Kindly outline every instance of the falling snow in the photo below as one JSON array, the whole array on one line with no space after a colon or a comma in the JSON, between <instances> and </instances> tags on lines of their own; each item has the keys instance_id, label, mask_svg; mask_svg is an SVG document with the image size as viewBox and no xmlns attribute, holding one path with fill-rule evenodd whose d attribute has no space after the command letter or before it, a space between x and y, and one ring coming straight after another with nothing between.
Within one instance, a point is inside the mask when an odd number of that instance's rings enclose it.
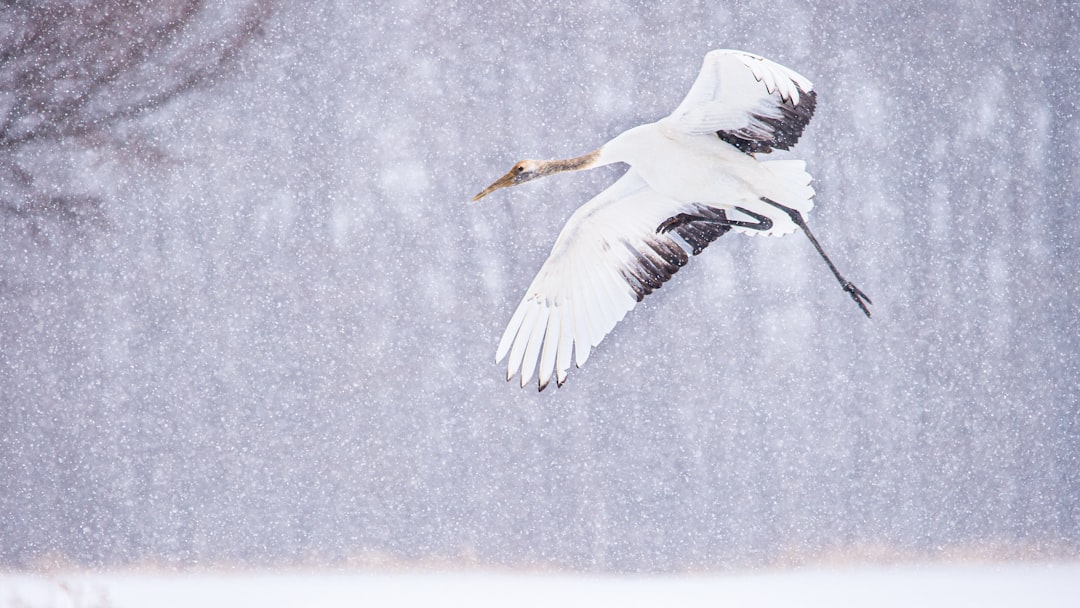
<instances>
[{"instance_id":1,"label":"falling snow","mask_svg":"<svg viewBox=\"0 0 1080 608\"><path fill-rule=\"evenodd\" d=\"M172 101L98 131L0 151L0 565L6 568L240 565L246 567L430 562L612 573L665 573L860 560L1078 558L1080 545L1080 145L1078 8L1064 2L844 2L781 2L457 3L282 3L224 73ZM835 284L805 238L722 237L635 309L561 389L521 391L492 360L503 327L571 211L620 174L615 167L545 180L466 202L519 159L575 156L676 107L712 48L743 48L791 67L814 81L819 110L789 157L806 159L818 195L809 222L843 272L873 298L874 319L866 319ZM0 89L4 112L15 97Z\"/></svg>"}]
</instances>

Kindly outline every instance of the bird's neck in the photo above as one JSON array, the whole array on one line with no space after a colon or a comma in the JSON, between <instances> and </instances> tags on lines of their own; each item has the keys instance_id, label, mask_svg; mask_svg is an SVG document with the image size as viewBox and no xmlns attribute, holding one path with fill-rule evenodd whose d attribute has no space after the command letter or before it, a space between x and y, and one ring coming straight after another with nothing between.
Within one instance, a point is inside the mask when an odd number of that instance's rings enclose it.
<instances>
[{"instance_id":1,"label":"bird's neck","mask_svg":"<svg viewBox=\"0 0 1080 608\"><path fill-rule=\"evenodd\" d=\"M545 161L539 171L543 175L552 175L558 173L583 170L592 168L606 163L600 162L602 149L601 148L580 156L567 159L561 159Z\"/></svg>"}]
</instances>

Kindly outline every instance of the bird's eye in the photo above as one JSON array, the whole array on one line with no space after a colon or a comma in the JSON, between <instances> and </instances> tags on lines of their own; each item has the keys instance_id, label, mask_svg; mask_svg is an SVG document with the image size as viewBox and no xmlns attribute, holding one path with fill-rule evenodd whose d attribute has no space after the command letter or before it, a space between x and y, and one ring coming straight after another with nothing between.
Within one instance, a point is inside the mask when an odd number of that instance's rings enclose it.
<instances>
[{"instance_id":1,"label":"bird's eye","mask_svg":"<svg viewBox=\"0 0 1080 608\"><path fill-rule=\"evenodd\" d=\"M513 170L515 174L519 174L524 171L524 166L520 165L516 165Z\"/></svg>"}]
</instances>

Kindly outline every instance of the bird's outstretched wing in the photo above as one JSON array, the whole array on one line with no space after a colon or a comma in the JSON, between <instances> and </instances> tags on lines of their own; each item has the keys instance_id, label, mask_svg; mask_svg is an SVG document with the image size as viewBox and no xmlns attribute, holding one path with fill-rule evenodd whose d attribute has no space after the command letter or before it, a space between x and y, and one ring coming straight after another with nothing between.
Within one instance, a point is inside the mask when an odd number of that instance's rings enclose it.
<instances>
[{"instance_id":1,"label":"bird's outstretched wing","mask_svg":"<svg viewBox=\"0 0 1080 608\"><path fill-rule=\"evenodd\" d=\"M518 375L523 388L537 371L540 391L548 385L553 375L560 386L565 382L574 352L578 366L584 364L591 351L643 297L658 288L688 261L688 254L670 235L657 233L657 226L679 213L714 214L718 211L695 204L682 203L656 193L631 169L620 179L577 210L560 233L548 258L530 285L504 333L497 350L496 363L508 356L507 381ZM674 230L695 254L728 230L727 226L691 222Z\"/></svg>"},{"instance_id":2,"label":"bird's outstretched wing","mask_svg":"<svg viewBox=\"0 0 1080 608\"><path fill-rule=\"evenodd\" d=\"M667 120L669 124L688 133L700 134L715 133L725 141L746 153L766 153L776 149L787 150L797 142L813 114L816 103L816 94L810 81L792 70L754 54L731 50L713 50L706 55L701 71L686 97Z\"/></svg>"}]
</instances>

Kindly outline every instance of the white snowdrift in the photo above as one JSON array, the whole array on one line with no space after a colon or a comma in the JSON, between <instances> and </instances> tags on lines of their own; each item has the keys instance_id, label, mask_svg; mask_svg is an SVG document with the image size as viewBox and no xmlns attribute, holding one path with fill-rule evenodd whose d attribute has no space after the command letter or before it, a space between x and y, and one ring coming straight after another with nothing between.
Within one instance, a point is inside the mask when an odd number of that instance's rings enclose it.
<instances>
[{"instance_id":1,"label":"white snowdrift","mask_svg":"<svg viewBox=\"0 0 1080 608\"><path fill-rule=\"evenodd\" d=\"M808 608L819 606L931 607L1080 607L1080 562L1064 564L958 564L891 567L859 567L716 575L656 576L602 576L468 572L348 573L142 573L0 574L0 606L27 608L106 608L256 606L263 608L328 606L403 607L458 606L473 608L517 606L526 607L618 606L622 608L653 606L797 606Z\"/></svg>"}]
</instances>

